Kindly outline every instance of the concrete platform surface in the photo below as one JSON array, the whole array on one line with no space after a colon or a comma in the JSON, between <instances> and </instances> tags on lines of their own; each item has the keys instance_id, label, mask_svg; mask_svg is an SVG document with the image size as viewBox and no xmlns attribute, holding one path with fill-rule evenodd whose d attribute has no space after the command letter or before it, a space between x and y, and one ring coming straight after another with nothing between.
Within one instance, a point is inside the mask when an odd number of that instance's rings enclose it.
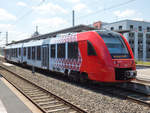
<instances>
[{"instance_id":1,"label":"concrete platform surface","mask_svg":"<svg viewBox=\"0 0 150 113\"><path fill-rule=\"evenodd\" d=\"M137 68L137 79L146 80L144 81L149 81L150 83L150 68Z\"/></svg>"},{"instance_id":2,"label":"concrete platform surface","mask_svg":"<svg viewBox=\"0 0 150 113\"><path fill-rule=\"evenodd\" d=\"M0 113L32 113L30 109L29 111L29 109L16 95L5 85L1 79L0 78ZM0 77L1 78L1 75Z\"/></svg>"}]
</instances>

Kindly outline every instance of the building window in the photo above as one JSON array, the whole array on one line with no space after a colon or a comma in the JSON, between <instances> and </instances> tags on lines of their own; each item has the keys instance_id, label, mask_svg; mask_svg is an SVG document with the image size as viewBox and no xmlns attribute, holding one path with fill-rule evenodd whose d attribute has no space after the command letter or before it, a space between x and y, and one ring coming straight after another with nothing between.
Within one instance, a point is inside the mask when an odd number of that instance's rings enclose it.
<instances>
[{"instance_id":1,"label":"building window","mask_svg":"<svg viewBox=\"0 0 150 113\"><path fill-rule=\"evenodd\" d=\"M78 58L78 42L70 42L72 43L68 43L68 58L72 59L70 58L76 58L74 59Z\"/></svg>"},{"instance_id":2,"label":"building window","mask_svg":"<svg viewBox=\"0 0 150 113\"><path fill-rule=\"evenodd\" d=\"M32 58L31 57L31 47L28 47L28 59Z\"/></svg>"},{"instance_id":3,"label":"building window","mask_svg":"<svg viewBox=\"0 0 150 113\"><path fill-rule=\"evenodd\" d=\"M35 60L35 47L32 47L32 59Z\"/></svg>"},{"instance_id":4,"label":"building window","mask_svg":"<svg viewBox=\"0 0 150 113\"><path fill-rule=\"evenodd\" d=\"M51 47L51 58L55 58L55 44L52 44Z\"/></svg>"},{"instance_id":5,"label":"building window","mask_svg":"<svg viewBox=\"0 0 150 113\"><path fill-rule=\"evenodd\" d=\"M122 26L119 26L119 30L122 30Z\"/></svg>"},{"instance_id":6,"label":"building window","mask_svg":"<svg viewBox=\"0 0 150 113\"><path fill-rule=\"evenodd\" d=\"M112 27L109 29L113 31L114 29L114 27Z\"/></svg>"},{"instance_id":7,"label":"building window","mask_svg":"<svg viewBox=\"0 0 150 113\"><path fill-rule=\"evenodd\" d=\"M139 26L138 29L140 31L142 31L142 26Z\"/></svg>"},{"instance_id":8,"label":"building window","mask_svg":"<svg viewBox=\"0 0 150 113\"><path fill-rule=\"evenodd\" d=\"M24 48L24 56L26 56L26 48Z\"/></svg>"},{"instance_id":9,"label":"building window","mask_svg":"<svg viewBox=\"0 0 150 113\"><path fill-rule=\"evenodd\" d=\"M150 34L146 34L146 38L149 38L150 40Z\"/></svg>"},{"instance_id":10,"label":"building window","mask_svg":"<svg viewBox=\"0 0 150 113\"><path fill-rule=\"evenodd\" d=\"M129 37L134 37L134 33L130 32L129 35Z\"/></svg>"},{"instance_id":11,"label":"building window","mask_svg":"<svg viewBox=\"0 0 150 113\"><path fill-rule=\"evenodd\" d=\"M131 38L129 41L129 44L133 43L132 42Z\"/></svg>"},{"instance_id":12,"label":"building window","mask_svg":"<svg viewBox=\"0 0 150 113\"><path fill-rule=\"evenodd\" d=\"M90 41L89 40L87 44L88 44L87 50L88 48L88 55L91 56L96 56L96 53L94 48Z\"/></svg>"},{"instance_id":13,"label":"building window","mask_svg":"<svg viewBox=\"0 0 150 113\"><path fill-rule=\"evenodd\" d=\"M147 27L147 32L150 32L150 27Z\"/></svg>"},{"instance_id":14,"label":"building window","mask_svg":"<svg viewBox=\"0 0 150 113\"><path fill-rule=\"evenodd\" d=\"M37 60L41 60L41 46L37 46Z\"/></svg>"},{"instance_id":15,"label":"building window","mask_svg":"<svg viewBox=\"0 0 150 113\"><path fill-rule=\"evenodd\" d=\"M138 37L141 38L143 37L143 33L138 33Z\"/></svg>"},{"instance_id":16,"label":"building window","mask_svg":"<svg viewBox=\"0 0 150 113\"><path fill-rule=\"evenodd\" d=\"M130 25L130 30L133 30L133 25Z\"/></svg>"},{"instance_id":17,"label":"building window","mask_svg":"<svg viewBox=\"0 0 150 113\"><path fill-rule=\"evenodd\" d=\"M58 44L57 49L57 58L65 58L65 44Z\"/></svg>"}]
</instances>

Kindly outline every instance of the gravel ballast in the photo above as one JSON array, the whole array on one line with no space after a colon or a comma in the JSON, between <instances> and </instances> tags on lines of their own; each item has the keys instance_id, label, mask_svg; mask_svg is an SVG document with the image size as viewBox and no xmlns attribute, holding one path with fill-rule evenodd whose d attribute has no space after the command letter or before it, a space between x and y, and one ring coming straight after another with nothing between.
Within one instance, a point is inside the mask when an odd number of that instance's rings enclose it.
<instances>
[{"instance_id":1,"label":"gravel ballast","mask_svg":"<svg viewBox=\"0 0 150 113\"><path fill-rule=\"evenodd\" d=\"M95 113L150 113L150 107L138 104L128 100L123 99L118 97L105 94L100 91L95 91L85 88L84 88L79 85L72 84L68 82L66 82L60 79L56 79L55 77L46 76L42 74L38 73L32 74L31 70L25 69L20 68L22 67L14 66L10 66L9 69L10 69L29 80L41 86L59 96L76 105L78 105L82 108L86 109L88 111L86 112Z\"/></svg>"}]
</instances>

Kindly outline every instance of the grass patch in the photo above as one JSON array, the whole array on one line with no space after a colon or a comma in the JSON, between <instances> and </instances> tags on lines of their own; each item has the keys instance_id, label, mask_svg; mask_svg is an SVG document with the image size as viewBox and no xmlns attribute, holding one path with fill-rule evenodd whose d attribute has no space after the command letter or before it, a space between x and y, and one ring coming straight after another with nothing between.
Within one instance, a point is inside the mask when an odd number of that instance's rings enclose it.
<instances>
[{"instance_id":1,"label":"grass patch","mask_svg":"<svg viewBox=\"0 0 150 113\"><path fill-rule=\"evenodd\" d=\"M135 61L136 64L145 65L146 65L150 66L150 62L137 61Z\"/></svg>"}]
</instances>

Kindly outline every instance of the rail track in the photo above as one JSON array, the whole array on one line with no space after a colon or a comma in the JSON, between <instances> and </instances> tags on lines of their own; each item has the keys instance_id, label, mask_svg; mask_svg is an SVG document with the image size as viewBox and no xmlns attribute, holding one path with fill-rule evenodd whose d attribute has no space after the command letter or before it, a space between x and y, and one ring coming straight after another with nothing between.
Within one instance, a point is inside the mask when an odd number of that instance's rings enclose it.
<instances>
[{"instance_id":1,"label":"rail track","mask_svg":"<svg viewBox=\"0 0 150 113\"><path fill-rule=\"evenodd\" d=\"M16 88L25 96L39 108L42 112L47 113L86 113L86 111L82 109L77 106L76 106L65 100L57 96L51 92L48 91L37 85L22 77L10 70L5 67L0 66L0 74L10 83Z\"/></svg>"},{"instance_id":2,"label":"rail track","mask_svg":"<svg viewBox=\"0 0 150 113\"><path fill-rule=\"evenodd\" d=\"M97 86L93 86L95 89L95 87L99 89L99 90L103 90L103 91L113 95L116 96L118 96L126 99L132 101L137 102L137 103L145 105L150 107L150 87L145 85L145 86L142 84L140 84L134 83L136 82L130 83L131 82L124 84L126 85L122 84L110 86L106 86L102 88L102 87ZM144 89L141 89L141 85L142 85L142 88L144 87L146 88ZM134 87L132 86L136 86L136 88ZM134 89L131 88L133 87Z\"/></svg>"},{"instance_id":3,"label":"rail track","mask_svg":"<svg viewBox=\"0 0 150 113\"><path fill-rule=\"evenodd\" d=\"M140 104L143 104L150 107L150 86L144 85L145 84L141 84L134 82L130 83L128 83L121 85L122 84L110 86L101 86L101 84L93 84L93 83L89 85L88 84L84 84L89 89L94 90L98 90L112 95L121 97L126 99L132 101L136 102ZM24 89L23 91L22 88L16 88L18 89L26 96L38 106L42 111L47 113L47 110L51 111L49 110L52 110L47 107L54 107L58 108L56 110L60 110L60 112L62 112L61 109L59 109L59 106L63 105L62 106L67 109L62 109L64 113L71 112L71 113L78 112L87 112L83 110L80 111L76 110L79 107L74 106L74 105L70 107L70 105L68 106L69 103L67 101L67 105L64 101L63 104L62 104L54 100L55 99L55 95L54 98L52 93L52 97L50 96L49 98L49 92L42 88L42 90L38 90L40 89L36 88L36 84L34 88L31 82L31 86L28 86L28 84L26 88L24 84L23 90ZM1 74L5 74L6 72L11 74L12 77L12 75L16 76L18 74L11 72L12 68L10 69L7 68L7 66L2 67L0 66L2 68L0 71ZM132 89L133 87L131 86L135 86L134 89ZM56 104L53 104L53 102L56 102ZM42 92L46 92L45 94ZM19 77L19 78L23 79L20 77ZM9 81L12 82L14 81ZM6 79L8 79L7 77ZM29 82L28 80L27 82ZM17 87L16 85L15 87ZM47 99L48 98L50 99ZM75 107L75 110L74 109Z\"/></svg>"}]
</instances>

